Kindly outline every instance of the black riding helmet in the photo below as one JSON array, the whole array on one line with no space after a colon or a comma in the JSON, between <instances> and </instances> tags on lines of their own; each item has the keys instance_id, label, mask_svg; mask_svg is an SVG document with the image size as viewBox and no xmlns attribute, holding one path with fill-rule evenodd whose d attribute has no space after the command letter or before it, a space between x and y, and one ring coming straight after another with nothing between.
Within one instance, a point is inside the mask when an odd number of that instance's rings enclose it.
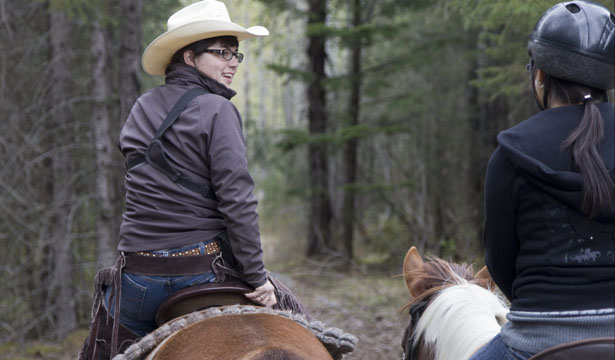
<instances>
[{"instance_id":1,"label":"black riding helmet","mask_svg":"<svg viewBox=\"0 0 615 360\"><path fill-rule=\"evenodd\" d=\"M571 1L558 4L547 10L539 20L529 37L528 51L536 66L550 76L604 90L609 90L615 88L615 15L602 5L583 1Z\"/></svg>"}]
</instances>

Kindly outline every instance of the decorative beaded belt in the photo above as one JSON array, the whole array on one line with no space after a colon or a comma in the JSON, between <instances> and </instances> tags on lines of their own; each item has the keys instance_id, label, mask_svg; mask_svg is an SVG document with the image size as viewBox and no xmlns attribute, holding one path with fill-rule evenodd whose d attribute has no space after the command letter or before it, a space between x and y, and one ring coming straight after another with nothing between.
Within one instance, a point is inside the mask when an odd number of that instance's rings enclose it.
<instances>
[{"instance_id":1,"label":"decorative beaded belt","mask_svg":"<svg viewBox=\"0 0 615 360\"><path fill-rule=\"evenodd\" d=\"M221 249L218 241L214 241L205 245L204 253L201 251L200 247L176 253L171 254L167 257L180 257L189 256L210 255L220 253ZM165 257L161 255L150 251L139 251L134 253L141 256L156 257Z\"/></svg>"}]
</instances>

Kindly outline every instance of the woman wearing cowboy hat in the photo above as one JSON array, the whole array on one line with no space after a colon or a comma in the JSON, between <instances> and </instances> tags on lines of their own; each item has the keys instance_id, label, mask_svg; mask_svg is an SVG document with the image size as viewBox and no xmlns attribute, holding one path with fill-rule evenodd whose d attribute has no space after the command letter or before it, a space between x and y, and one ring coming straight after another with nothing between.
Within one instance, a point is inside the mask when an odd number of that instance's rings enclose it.
<instances>
[{"instance_id":1,"label":"woman wearing cowboy hat","mask_svg":"<svg viewBox=\"0 0 615 360\"><path fill-rule=\"evenodd\" d=\"M500 333L471 359L526 359L539 352L556 345L589 338L615 337L615 246L615 152L614 105L608 102L607 91L615 87L615 15L601 5L580 0L557 4L545 12L530 35L528 45L530 60L528 67L534 99L541 111L514 127L500 133L497 138L499 145L489 161L485 187L485 230L486 264L494 280L511 303L511 311Z\"/></svg>"},{"instance_id":2,"label":"woman wearing cowboy hat","mask_svg":"<svg viewBox=\"0 0 615 360\"><path fill-rule=\"evenodd\" d=\"M142 56L142 67L150 75L165 75L165 84L150 90L136 101L121 132L119 144L127 162L126 187L126 208L120 230L119 251L128 259L163 262L170 258L193 261L197 266L172 266L170 272L162 274L156 269L157 276L141 275L149 271L131 272L131 260L127 260L121 273L120 301L113 299L113 287L107 287L104 304L113 316L115 304L119 303L121 324L141 337L156 328L155 317L158 306L171 294L186 287L219 280L226 267L233 266L241 280L256 290L245 295L252 301L267 306L276 304L274 289L264 269L253 181L248 171L245 142L240 114L229 100L236 94L230 87L244 56L238 52L239 41L269 34L266 28L259 26L245 28L232 22L224 4L218 1L206 0L189 5L168 18L168 30L150 43Z\"/></svg>"}]
</instances>

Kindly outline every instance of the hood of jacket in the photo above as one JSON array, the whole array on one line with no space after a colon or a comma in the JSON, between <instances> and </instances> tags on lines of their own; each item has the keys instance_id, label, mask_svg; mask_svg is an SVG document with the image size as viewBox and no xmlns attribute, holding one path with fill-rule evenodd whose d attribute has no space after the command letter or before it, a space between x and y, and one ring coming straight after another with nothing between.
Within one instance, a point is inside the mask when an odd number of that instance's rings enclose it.
<instances>
[{"instance_id":1,"label":"hood of jacket","mask_svg":"<svg viewBox=\"0 0 615 360\"><path fill-rule=\"evenodd\" d=\"M229 100L236 95L235 91L227 87L223 84L202 74L195 68L185 64L175 63L170 65L165 78L165 83L170 84L189 86L198 86L206 88L210 92L224 97Z\"/></svg>"},{"instance_id":2,"label":"hood of jacket","mask_svg":"<svg viewBox=\"0 0 615 360\"><path fill-rule=\"evenodd\" d=\"M583 115L583 105L560 107L546 110L537 114L514 127L500 133L497 138L501 148L516 168L525 175L528 180L559 201L575 209L580 210L582 201L582 177L580 173L573 169L569 152L562 148L562 144L573 130L577 127ZM611 178L615 179L615 148L614 105L609 103L597 104L604 123L604 137L598 148L598 152L610 174ZM602 209L596 219L600 221L611 223L615 221L615 209Z\"/></svg>"}]
</instances>

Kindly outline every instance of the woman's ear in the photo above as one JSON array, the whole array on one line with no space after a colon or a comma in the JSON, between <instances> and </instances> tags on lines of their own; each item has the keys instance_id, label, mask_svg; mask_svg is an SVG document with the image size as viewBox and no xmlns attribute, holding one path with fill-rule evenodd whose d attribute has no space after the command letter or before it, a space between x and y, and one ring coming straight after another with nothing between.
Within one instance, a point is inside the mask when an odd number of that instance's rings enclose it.
<instances>
[{"instance_id":1,"label":"woman's ear","mask_svg":"<svg viewBox=\"0 0 615 360\"><path fill-rule=\"evenodd\" d=\"M539 106L543 105L544 84L545 78L545 74L541 69L537 68L535 72L534 80L532 85L534 90L534 94L538 103L539 103Z\"/></svg>"},{"instance_id":2,"label":"woman's ear","mask_svg":"<svg viewBox=\"0 0 615 360\"><path fill-rule=\"evenodd\" d=\"M536 73L534 79L534 85L538 91L538 89L543 89L544 87L545 73L540 69L536 69ZM541 90L540 90L541 92L543 91Z\"/></svg>"},{"instance_id":3,"label":"woman's ear","mask_svg":"<svg viewBox=\"0 0 615 360\"><path fill-rule=\"evenodd\" d=\"M185 63L193 67L196 67L194 52L190 50L185 50L183 54L183 58Z\"/></svg>"}]
</instances>

